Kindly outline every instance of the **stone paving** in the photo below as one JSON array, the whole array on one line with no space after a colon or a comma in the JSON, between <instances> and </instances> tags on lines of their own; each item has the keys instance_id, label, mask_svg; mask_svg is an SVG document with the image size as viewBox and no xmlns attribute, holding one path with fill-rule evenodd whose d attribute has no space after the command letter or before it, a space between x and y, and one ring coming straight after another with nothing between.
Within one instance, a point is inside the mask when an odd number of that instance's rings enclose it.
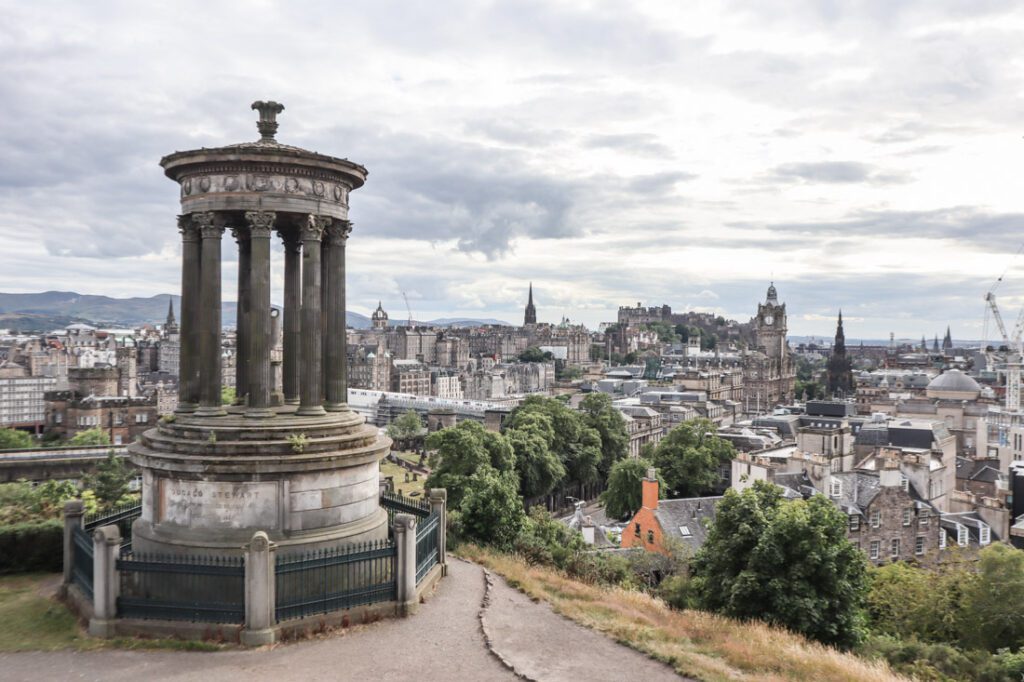
<instances>
[{"instance_id":1,"label":"stone paving","mask_svg":"<svg viewBox=\"0 0 1024 682\"><path fill-rule=\"evenodd\" d=\"M215 680L227 682L345 680L420 681L438 680L479 681L528 679L548 681L567 680L594 682L643 679L647 682L681 679L668 667L555 614L546 603L536 604L495 576L490 581L489 595L482 567L452 559L449 576L415 617L350 628L317 640L253 650L236 650L212 653L192 652L106 650L90 652L65 651L0 654L0 678L9 682L52 680L138 681L143 680Z\"/></svg>"}]
</instances>

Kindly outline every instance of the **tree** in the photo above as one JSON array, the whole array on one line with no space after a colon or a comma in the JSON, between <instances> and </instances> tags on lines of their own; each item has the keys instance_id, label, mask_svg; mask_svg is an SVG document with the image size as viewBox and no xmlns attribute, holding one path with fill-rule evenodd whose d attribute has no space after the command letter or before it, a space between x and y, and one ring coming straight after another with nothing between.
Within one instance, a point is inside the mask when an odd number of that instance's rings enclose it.
<instances>
[{"instance_id":1,"label":"tree","mask_svg":"<svg viewBox=\"0 0 1024 682\"><path fill-rule=\"evenodd\" d=\"M410 439L420 434L424 429L422 421L417 412L413 410L408 410L389 424L386 431L388 436L396 441L402 441Z\"/></svg>"},{"instance_id":2,"label":"tree","mask_svg":"<svg viewBox=\"0 0 1024 682\"><path fill-rule=\"evenodd\" d=\"M235 388L230 386L222 386L221 391L221 399L222 405L233 405L236 401L237 398Z\"/></svg>"},{"instance_id":3,"label":"tree","mask_svg":"<svg viewBox=\"0 0 1024 682\"><path fill-rule=\"evenodd\" d=\"M1003 544L993 544L980 551L976 576L965 585L963 592L961 616L961 639L965 645L995 651L1001 648L1019 649L1024 643L1024 614L1019 606L1024 602L1024 553Z\"/></svg>"},{"instance_id":4,"label":"tree","mask_svg":"<svg viewBox=\"0 0 1024 682\"><path fill-rule=\"evenodd\" d=\"M515 465L519 480L519 491L524 498L529 499L549 494L562 480L566 474L565 467L557 455L551 451L549 444L553 441L553 427L551 419L546 414L532 413L522 419L518 427L507 432L506 436L515 454Z\"/></svg>"},{"instance_id":5,"label":"tree","mask_svg":"<svg viewBox=\"0 0 1024 682\"><path fill-rule=\"evenodd\" d=\"M521 362L545 362L553 359L553 354L549 351L543 351L539 348L535 346L530 346L519 355L518 358Z\"/></svg>"},{"instance_id":6,"label":"tree","mask_svg":"<svg viewBox=\"0 0 1024 682\"><path fill-rule=\"evenodd\" d=\"M606 479L615 463L626 456L629 440L626 424L621 412L613 407L610 396L602 393L590 393L580 402L580 410L584 418L585 424L598 432L601 442L602 457L598 467L601 477Z\"/></svg>"},{"instance_id":7,"label":"tree","mask_svg":"<svg viewBox=\"0 0 1024 682\"><path fill-rule=\"evenodd\" d=\"M103 506L108 508L116 505L119 500L129 493L129 484L134 474L121 458L117 457L114 452L110 451L106 459L98 465L95 474L86 477L85 482L86 487L93 490L97 498Z\"/></svg>"},{"instance_id":8,"label":"tree","mask_svg":"<svg viewBox=\"0 0 1024 682\"><path fill-rule=\"evenodd\" d=\"M758 482L741 493L729 489L719 504L706 541L695 558L693 587L697 603L703 608L741 619L754 618L782 626L828 645L848 648L858 643L862 630L862 604L866 590L866 563L862 553L846 539L847 517L825 496L815 496L807 500L784 501L778 488L768 483Z\"/></svg>"},{"instance_id":9,"label":"tree","mask_svg":"<svg viewBox=\"0 0 1024 682\"><path fill-rule=\"evenodd\" d=\"M515 471L515 455L507 439L501 434L490 432L477 422L463 421L454 426L430 434L426 442L427 448L433 450L429 460L432 471L425 483L426 488L447 488L448 504L454 509L458 509L465 493L468 479L476 473L489 469L497 473L509 473Z\"/></svg>"},{"instance_id":10,"label":"tree","mask_svg":"<svg viewBox=\"0 0 1024 682\"><path fill-rule=\"evenodd\" d=\"M574 366L569 366L562 369L558 378L559 380L566 381L573 381L581 378L583 374L582 370L580 367L573 365Z\"/></svg>"},{"instance_id":11,"label":"tree","mask_svg":"<svg viewBox=\"0 0 1024 682\"><path fill-rule=\"evenodd\" d=\"M901 562L870 568L868 573L870 588L866 597L866 606L872 632L906 639L913 638L927 642L951 642L957 639L956 615L961 612L959 601L965 583L970 579L967 571L955 562L938 570L926 570Z\"/></svg>"},{"instance_id":12,"label":"tree","mask_svg":"<svg viewBox=\"0 0 1024 682\"><path fill-rule=\"evenodd\" d=\"M33 447L33 439L30 433L9 428L0 429L0 450L7 449L26 449Z\"/></svg>"},{"instance_id":13,"label":"tree","mask_svg":"<svg viewBox=\"0 0 1024 682\"><path fill-rule=\"evenodd\" d=\"M605 506L606 513L610 518L621 519L629 517L642 506L642 481L646 476L650 463L643 459L628 458L616 462L612 467L608 480L608 487L602 495L601 499ZM659 496L664 497L664 487L659 475Z\"/></svg>"},{"instance_id":14,"label":"tree","mask_svg":"<svg viewBox=\"0 0 1024 682\"><path fill-rule=\"evenodd\" d=\"M72 446L84 446L111 445L111 440L109 434L100 427L95 427L76 433L67 443Z\"/></svg>"},{"instance_id":15,"label":"tree","mask_svg":"<svg viewBox=\"0 0 1024 682\"><path fill-rule=\"evenodd\" d=\"M466 479L460 507L461 516L465 537L483 544L489 544L502 549L509 549L522 529L526 518L515 477L511 472L500 473L489 467L484 467Z\"/></svg>"},{"instance_id":16,"label":"tree","mask_svg":"<svg viewBox=\"0 0 1024 682\"><path fill-rule=\"evenodd\" d=\"M582 414L571 409L557 400L540 396L530 396L511 413L505 423L504 430L506 435L525 424L534 422L531 415L540 414L545 415L550 419L552 428L546 435L549 449L558 456L566 470L568 481L577 484L588 484L598 480L598 464L601 460L601 437L597 431L586 424Z\"/></svg>"},{"instance_id":17,"label":"tree","mask_svg":"<svg viewBox=\"0 0 1024 682\"><path fill-rule=\"evenodd\" d=\"M720 467L730 462L736 454L732 444L718 437L714 423L707 419L701 418L682 423L671 431L649 454L652 463L664 477L666 486L678 497L691 497L706 494L721 483Z\"/></svg>"}]
</instances>

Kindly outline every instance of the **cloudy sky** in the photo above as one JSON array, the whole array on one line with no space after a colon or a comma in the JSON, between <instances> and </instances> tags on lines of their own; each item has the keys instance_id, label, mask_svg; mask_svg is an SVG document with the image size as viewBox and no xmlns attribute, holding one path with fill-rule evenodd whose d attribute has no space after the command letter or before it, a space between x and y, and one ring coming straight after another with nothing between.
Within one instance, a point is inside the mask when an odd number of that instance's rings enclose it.
<instances>
[{"instance_id":1,"label":"cloudy sky","mask_svg":"<svg viewBox=\"0 0 1024 682\"><path fill-rule=\"evenodd\" d=\"M533 280L541 320L611 321L619 305L639 301L748 319L774 277L794 334L831 334L836 309L845 311L848 337L930 336L951 324L956 338L980 338L984 292L1006 271L999 298L1011 316L1024 304L1024 258L1013 258L1024 239L1024 98L1024 8L1013 1L715 2L460 2L58 2L1 0L0 35L0 291L66 290L120 296L177 292L178 286L177 190L156 165L162 155L177 150L257 139L253 99L284 101L278 140L359 161L370 169L369 181L350 199L355 230L349 246L349 309L368 313L380 298L394 318L405 317L401 291L407 292L415 317L484 316L520 321L528 282ZM235 277L234 263L225 263L225 293Z\"/></svg>"}]
</instances>

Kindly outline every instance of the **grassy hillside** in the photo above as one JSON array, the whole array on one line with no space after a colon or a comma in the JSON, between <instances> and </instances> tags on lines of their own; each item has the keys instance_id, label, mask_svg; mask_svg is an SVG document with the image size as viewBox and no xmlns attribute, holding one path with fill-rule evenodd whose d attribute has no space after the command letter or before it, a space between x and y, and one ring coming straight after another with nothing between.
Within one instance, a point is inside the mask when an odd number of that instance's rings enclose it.
<instances>
[{"instance_id":1,"label":"grassy hillside","mask_svg":"<svg viewBox=\"0 0 1024 682\"><path fill-rule=\"evenodd\" d=\"M788 632L759 623L743 623L700 611L674 611L661 601L641 592L590 585L573 580L555 570L529 565L519 558L472 546L461 546L458 553L502 575L512 585L534 599L548 601L556 612L669 664L679 673L707 681L742 680L760 681L815 680L870 682L906 680L894 674L883 664L869 661L825 647Z\"/></svg>"}]
</instances>

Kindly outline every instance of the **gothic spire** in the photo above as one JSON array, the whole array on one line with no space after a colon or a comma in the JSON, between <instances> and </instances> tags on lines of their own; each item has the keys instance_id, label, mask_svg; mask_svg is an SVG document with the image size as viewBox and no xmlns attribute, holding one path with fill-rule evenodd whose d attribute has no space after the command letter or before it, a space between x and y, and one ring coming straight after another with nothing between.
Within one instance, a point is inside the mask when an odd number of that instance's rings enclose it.
<instances>
[{"instance_id":1,"label":"gothic spire","mask_svg":"<svg viewBox=\"0 0 1024 682\"><path fill-rule=\"evenodd\" d=\"M173 305L173 299L169 296L168 307L168 312L166 322L169 326L175 323L175 319Z\"/></svg>"}]
</instances>

